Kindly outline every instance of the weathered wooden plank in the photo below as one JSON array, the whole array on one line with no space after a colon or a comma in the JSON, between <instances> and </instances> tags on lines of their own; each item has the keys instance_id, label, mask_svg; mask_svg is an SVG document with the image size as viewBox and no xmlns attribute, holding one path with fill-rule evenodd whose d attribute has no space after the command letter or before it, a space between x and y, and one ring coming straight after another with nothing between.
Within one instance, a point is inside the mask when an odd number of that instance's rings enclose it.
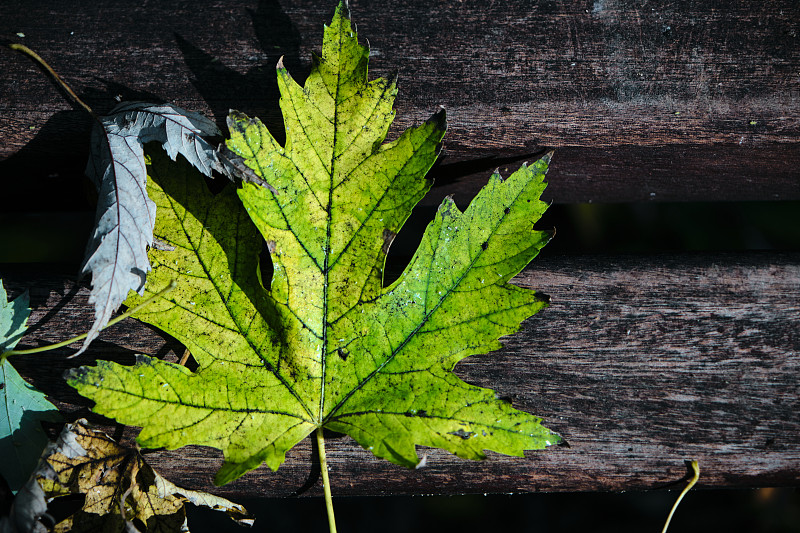
<instances>
[{"instance_id":1,"label":"weathered wooden plank","mask_svg":"<svg viewBox=\"0 0 800 533\"><path fill-rule=\"evenodd\" d=\"M522 409L538 414L570 444L513 458L493 454L484 462L466 462L438 450L420 449L428 458L426 468L412 471L378 461L347 437L332 438L329 444L332 481L336 495L369 494L619 490L658 488L677 483L686 474L684 459L698 459L702 469L701 487L797 485L800 475L800 253L736 255L538 258L518 279L519 284L551 294L552 306L525 322L520 333L505 339L505 348L489 355L472 357L458 365L456 372L469 382L492 387ZM17 357L14 361L33 384L61 401L59 406L72 415L88 415L87 403L59 379L64 369L100 358L131 362L136 351L174 358L182 350L175 342L136 322L125 322L104 333L83 357L65 361L69 350L33 357ZM87 291L58 276L6 270L0 272L14 294L29 286L34 308L31 333L21 344L55 341L85 330L91 321ZM274 473L264 467L217 491L229 495L287 495L299 492L320 493L309 439L289 453L286 464ZM150 460L176 483L207 489L222 459L216 450L190 447L175 451L151 453ZM128 427L126 439L136 432Z\"/></svg>"},{"instance_id":2,"label":"weathered wooden plank","mask_svg":"<svg viewBox=\"0 0 800 533\"><path fill-rule=\"evenodd\" d=\"M753 147L681 145L669 145L658 147L619 146L612 148L575 147L569 146L556 149L547 178L548 186L542 198L556 203L706 201L749 200L786 200L800 198L800 150L796 144L782 144L763 148L754 153ZM433 168L434 189L420 204L437 205L445 195L451 195L460 203L467 204L486 183L491 172L498 168L505 177L518 168L521 162L535 160L538 154L514 154L490 153L484 156L474 152L468 156L445 153L439 165Z\"/></svg>"},{"instance_id":3,"label":"weathered wooden plank","mask_svg":"<svg viewBox=\"0 0 800 533\"><path fill-rule=\"evenodd\" d=\"M791 0L765 2L690 0L652 3L640 0L538 1L533 0L440 2L353 0L352 9L361 35L372 44L374 75L400 74L397 124L392 133L426 118L442 104L448 109L450 125L441 173L462 191L485 181L485 173L472 177L475 167L495 165L489 158L529 158L544 147L562 148L550 174L552 198L559 202L590 201L800 199L797 171L800 116L800 4ZM298 79L306 77L311 52L320 48L322 22L328 20L334 3L303 1L280 3L276 0L222 2L202 0L188 4L143 3L135 6L120 0L86 2L46 1L6 6L0 24L0 36L23 42L40 51L99 113L113 107L115 97L167 100L213 116L222 123L229 108L242 109L280 130L273 68L280 55ZM0 134L4 138L0 154L3 175L25 175L34 188L3 182L3 194L34 195L43 182L54 191L52 201L82 201L75 185L85 165L89 118L74 110L28 59L6 50L0 52Z\"/></svg>"}]
</instances>

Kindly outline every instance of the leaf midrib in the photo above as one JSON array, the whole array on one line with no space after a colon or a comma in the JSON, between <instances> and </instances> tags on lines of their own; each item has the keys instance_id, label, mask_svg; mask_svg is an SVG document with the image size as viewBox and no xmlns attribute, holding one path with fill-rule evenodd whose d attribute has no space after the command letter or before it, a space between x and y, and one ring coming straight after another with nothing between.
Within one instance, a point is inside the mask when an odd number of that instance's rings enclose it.
<instances>
[{"instance_id":1,"label":"leaf midrib","mask_svg":"<svg viewBox=\"0 0 800 533\"><path fill-rule=\"evenodd\" d=\"M323 292L322 337L320 344L320 363L321 367L320 390L318 416L316 422L318 426L323 425L325 388L327 369L326 359L328 342L329 282L330 272L329 267L332 224L332 206L334 178L338 156L336 151L339 122L339 97L341 82L341 62L336 78L337 83L334 101L333 132L328 190L327 214L326 223L326 239L324 251ZM343 31L338 31L338 52L341 57L342 51L342 39Z\"/></svg>"}]
</instances>

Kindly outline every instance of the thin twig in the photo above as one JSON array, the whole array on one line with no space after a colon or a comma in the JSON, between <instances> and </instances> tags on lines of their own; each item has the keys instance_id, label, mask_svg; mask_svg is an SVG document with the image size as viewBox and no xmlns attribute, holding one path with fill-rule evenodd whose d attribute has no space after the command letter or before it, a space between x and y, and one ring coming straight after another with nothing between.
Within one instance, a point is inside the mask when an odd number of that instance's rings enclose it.
<instances>
[{"instance_id":1,"label":"thin twig","mask_svg":"<svg viewBox=\"0 0 800 533\"><path fill-rule=\"evenodd\" d=\"M15 43L7 45L12 49L21 52L30 57L46 69L56 82L75 102L86 110L95 120L100 121L99 117L95 113L86 103L81 100L73 90L69 87L49 64L35 52L23 44Z\"/></svg>"},{"instance_id":2,"label":"thin twig","mask_svg":"<svg viewBox=\"0 0 800 533\"><path fill-rule=\"evenodd\" d=\"M691 460L690 465L693 472L693 475L686 487L683 490L678 497L672 508L661 533L666 533L674 512L685 495L698 481L700 473L698 462L695 460Z\"/></svg>"}]
</instances>

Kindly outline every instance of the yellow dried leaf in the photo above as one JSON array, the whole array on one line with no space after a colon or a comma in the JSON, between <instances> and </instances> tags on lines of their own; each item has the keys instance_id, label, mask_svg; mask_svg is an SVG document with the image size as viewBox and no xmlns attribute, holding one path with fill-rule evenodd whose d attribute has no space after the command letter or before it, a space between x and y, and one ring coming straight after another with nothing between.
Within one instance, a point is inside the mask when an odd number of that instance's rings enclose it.
<instances>
[{"instance_id":1,"label":"yellow dried leaf","mask_svg":"<svg viewBox=\"0 0 800 533\"><path fill-rule=\"evenodd\" d=\"M81 509L55 525L54 532L122 532L132 531L187 532L184 503L189 502L225 511L243 525L251 525L252 521L243 507L228 500L204 493L180 488L163 478L149 466L137 449L122 446L103 433L87 427L85 419L65 427L57 442L48 446L34 476L48 499L77 494L86 495Z\"/></svg>"}]
</instances>

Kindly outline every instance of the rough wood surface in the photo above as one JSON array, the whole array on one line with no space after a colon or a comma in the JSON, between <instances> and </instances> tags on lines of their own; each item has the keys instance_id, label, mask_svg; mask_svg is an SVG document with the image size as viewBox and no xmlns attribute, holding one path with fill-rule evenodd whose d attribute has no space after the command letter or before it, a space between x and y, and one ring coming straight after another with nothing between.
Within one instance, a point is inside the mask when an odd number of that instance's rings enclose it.
<instances>
[{"instance_id":1,"label":"rough wood surface","mask_svg":"<svg viewBox=\"0 0 800 533\"><path fill-rule=\"evenodd\" d=\"M517 407L538 414L570 444L530 453L523 459L492 454L485 462L464 461L439 450L420 449L428 458L426 468L411 471L377 460L347 437L332 437L328 444L334 494L366 494L623 490L678 487L686 474L685 460L697 458L703 471L699 486L720 487L798 485L800 476L800 254L759 254L751 255L538 258L516 281L552 295L552 306L525 322L520 333L505 339L505 349L458 364L456 372L468 382L489 386L512 399ZM87 416L89 403L64 384L60 377L65 368L103 358L132 363L136 351L168 357L182 353L180 345L147 327L130 320L104 332L85 355L66 361L71 349L13 360L32 383L52 396L70 416ZM65 277L7 270L0 272L13 295L31 286L33 328L20 346L64 339L86 329L91 320L87 291ZM319 494L320 486L311 442L307 439L289 453L286 464L274 473L263 467L216 491L228 495L262 495ZM149 459L176 483L206 490L222 459L216 450L190 446L176 451L151 453ZM122 433L128 439L136 433L130 427Z\"/></svg>"},{"instance_id":2,"label":"rough wood surface","mask_svg":"<svg viewBox=\"0 0 800 533\"><path fill-rule=\"evenodd\" d=\"M696 0L649 2L641 0L488 1L351 0L352 11L362 39L371 42L373 75L400 74L398 117L394 133L426 118L442 104L448 109L450 126L437 176L450 193L470 194L494 168L531 158L545 147L561 148L552 166L548 196L558 202L680 200L799 199L800 71L800 3L792 0L719 2ZM167 101L212 115L222 124L230 107L258 116L280 131L274 68L280 55L298 80L307 75L310 52L320 50L322 23L329 20L335 1L231 1L199 0L187 3L41 0L34 3L6 3L0 22L0 38L23 42L40 52L99 113L109 110L117 97ZM26 176L26 180L4 180L0 194L36 198L40 205L86 204L78 186L87 156L89 117L73 109L27 57L0 49L0 96L1 174Z\"/></svg>"}]
</instances>

